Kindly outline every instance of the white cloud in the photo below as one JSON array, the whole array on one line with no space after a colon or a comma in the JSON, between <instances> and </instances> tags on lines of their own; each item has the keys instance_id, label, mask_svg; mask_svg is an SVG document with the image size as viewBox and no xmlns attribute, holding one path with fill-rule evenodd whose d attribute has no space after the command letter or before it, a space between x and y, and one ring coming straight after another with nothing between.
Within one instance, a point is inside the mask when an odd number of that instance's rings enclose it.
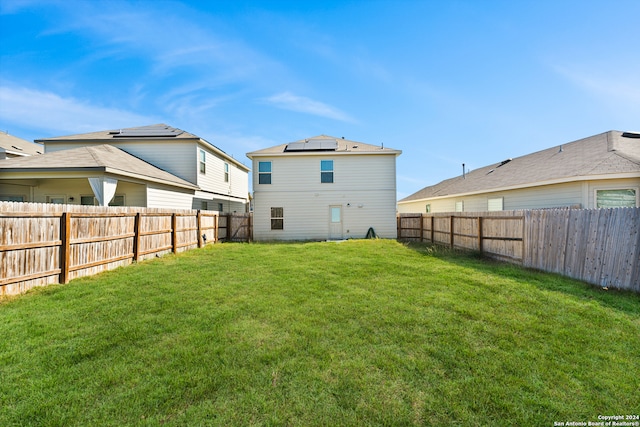
<instances>
[{"instance_id":1,"label":"white cloud","mask_svg":"<svg viewBox=\"0 0 640 427\"><path fill-rule=\"evenodd\" d=\"M299 112L310 114L346 122L355 122L355 120L345 113L336 108L321 102L313 100L309 98L296 95L289 92L283 92L265 99L265 101L279 108Z\"/></svg>"},{"instance_id":2,"label":"white cloud","mask_svg":"<svg viewBox=\"0 0 640 427\"><path fill-rule=\"evenodd\" d=\"M54 93L4 84L0 88L0 120L29 128L37 128L45 131L67 133L79 133L123 127L146 125L156 123L158 119L115 108L110 108L93 105L87 102L71 98L64 98Z\"/></svg>"}]
</instances>

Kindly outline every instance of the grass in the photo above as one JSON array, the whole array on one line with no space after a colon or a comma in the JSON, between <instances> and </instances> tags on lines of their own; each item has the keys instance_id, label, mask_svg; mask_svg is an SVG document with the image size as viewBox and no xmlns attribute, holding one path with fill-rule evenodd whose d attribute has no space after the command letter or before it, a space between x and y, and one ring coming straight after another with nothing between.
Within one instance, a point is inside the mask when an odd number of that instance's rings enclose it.
<instances>
[{"instance_id":1,"label":"grass","mask_svg":"<svg viewBox=\"0 0 640 427\"><path fill-rule=\"evenodd\" d=\"M422 245L404 245L394 241L374 240L337 243L223 244L157 259L58 286L51 286L0 302L0 426L154 425L552 425L557 421L597 421L597 415L640 413L638 396L640 356L640 295L594 288L580 282Z\"/></svg>"}]
</instances>

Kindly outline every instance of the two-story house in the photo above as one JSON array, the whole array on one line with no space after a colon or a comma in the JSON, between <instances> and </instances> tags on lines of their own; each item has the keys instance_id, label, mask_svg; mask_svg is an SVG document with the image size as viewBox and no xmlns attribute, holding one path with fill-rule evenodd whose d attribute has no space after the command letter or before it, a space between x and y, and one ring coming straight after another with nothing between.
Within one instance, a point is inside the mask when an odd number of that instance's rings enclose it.
<instances>
[{"instance_id":1,"label":"two-story house","mask_svg":"<svg viewBox=\"0 0 640 427\"><path fill-rule=\"evenodd\" d=\"M402 153L398 150L324 135L314 137L251 152L246 155L253 161L254 240L334 240L365 237L371 227L377 236L384 238L396 238L396 157Z\"/></svg>"},{"instance_id":2,"label":"two-story house","mask_svg":"<svg viewBox=\"0 0 640 427\"><path fill-rule=\"evenodd\" d=\"M19 196L24 201L49 203L94 204L107 204L116 205L245 212L248 205L248 167L197 135L162 124L148 126L110 130L36 140L45 145L45 154L33 158L11 159L0 165L0 194L10 194L14 200Z\"/></svg>"}]
</instances>

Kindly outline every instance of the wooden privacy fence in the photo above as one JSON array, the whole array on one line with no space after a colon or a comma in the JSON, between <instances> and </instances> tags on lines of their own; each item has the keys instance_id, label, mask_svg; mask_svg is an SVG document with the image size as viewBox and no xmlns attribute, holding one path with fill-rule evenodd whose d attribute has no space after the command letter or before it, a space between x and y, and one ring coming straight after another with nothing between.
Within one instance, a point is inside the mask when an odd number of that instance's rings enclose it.
<instances>
[{"instance_id":1,"label":"wooden privacy fence","mask_svg":"<svg viewBox=\"0 0 640 427\"><path fill-rule=\"evenodd\" d=\"M398 239L408 241L426 241L464 249L475 250L490 256L549 272L554 272L601 286L640 291L640 208L618 208L585 210L573 209L556 209L470 213L400 214L398 218Z\"/></svg>"},{"instance_id":2,"label":"wooden privacy fence","mask_svg":"<svg viewBox=\"0 0 640 427\"><path fill-rule=\"evenodd\" d=\"M189 210L180 211L140 208L113 208L42 204L0 202L0 295L18 294L36 286L58 283L65 283L74 278L90 275L141 260L171 252L175 253L221 241L249 241L251 237L251 222L249 214L223 214L218 212Z\"/></svg>"}]
</instances>

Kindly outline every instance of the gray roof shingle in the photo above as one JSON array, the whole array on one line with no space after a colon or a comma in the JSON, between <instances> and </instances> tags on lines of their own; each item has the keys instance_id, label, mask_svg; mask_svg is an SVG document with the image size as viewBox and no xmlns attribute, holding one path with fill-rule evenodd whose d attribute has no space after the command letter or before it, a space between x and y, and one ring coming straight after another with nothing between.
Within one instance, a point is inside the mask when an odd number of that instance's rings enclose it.
<instances>
[{"instance_id":1,"label":"gray roof shingle","mask_svg":"<svg viewBox=\"0 0 640 427\"><path fill-rule=\"evenodd\" d=\"M170 173L156 167L139 158L135 157L116 147L106 144L94 146L85 146L72 149L57 151L37 156L24 157L10 159L0 162L0 171L25 173L34 172L93 171L110 173L116 175L120 175L192 189L198 189L199 187Z\"/></svg>"},{"instance_id":2,"label":"gray roof shingle","mask_svg":"<svg viewBox=\"0 0 640 427\"><path fill-rule=\"evenodd\" d=\"M555 181L564 182L582 177L626 173L640 173L640 134L627 133L639 137L629 137L618 131L609 131L603 133L523 156L511 159L505 163L501 162L473 170L464 176L459 176L442 181L435 185L426 187L398 202L406 202L437 197L484 192L505 188L534 186Z\"/></svg>"}]
</instances>

